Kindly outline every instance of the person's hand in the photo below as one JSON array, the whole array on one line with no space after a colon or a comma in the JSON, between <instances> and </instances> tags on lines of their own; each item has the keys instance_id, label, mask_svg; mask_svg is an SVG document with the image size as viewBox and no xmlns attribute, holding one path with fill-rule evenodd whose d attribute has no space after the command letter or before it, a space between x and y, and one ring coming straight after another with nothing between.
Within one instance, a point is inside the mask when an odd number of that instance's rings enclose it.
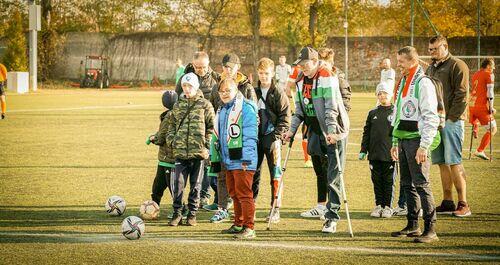
<instances>
[{"instance_id":1,"label":"person's hand","mask_svg":"<svg viewBox=\"0 0 500 265\"><path fill-rule=\"evenodd\" d=\"M291 139L293 135L291 132L292 131L289 131L285 132L282 136L283 143L284 142L289 142Z\"/></svg>"},{"instance_id":2,"label":"person's hand","mask_svg":"<svg viewBox=\"0 0 500 265\"><path fill-rule=\"evenodd\" d=\"M427 161L427 153L428 155L427 149L420 147L419 147L416 153L415 159L416 159L417 164L419 164L423 163Z\"/></svg>"},{"instance_id":3,"label":"person's hand","mask_svg":"<svg viewBox=\"0 0 500 265\"><path fill-rule=\"evenodd\" d=\"M336 139L334 134L329 134L326 136L326 140L328 144L335 144L337 140L338 139Z\"/></svg>"},{"instance_id":4,"label":"person's hand","mask_svg":"<svg viewBox=\"0 0 500 265\"><path fill-rule=\"evenodd\" d=\"M248 164L245 162L244 162L241 164L243 171L246 171L248 167Z\"/></svg>"},{"instance_id":5,"label":"person's hand","mask_svg":"<svg viewBox=\"0 0 500 265\"><path fill-rule=\"evenodd\" d=\"M390 151L392 159L394 160L392 161L398 161L399 159L399 155L398 153L399 151L397 146L393 146Z\"/></svg>"},{"instance_id":6,"label":"person's hand","mask_svg":"<svg viewBox=\"0 0 500 265\"><path fill-rule=\"evenodd\" d=\"M360 160L364 160L365 159L367 154L363 152L360 152L358 156L359 161Z\"/></svg>"}]
</instances>

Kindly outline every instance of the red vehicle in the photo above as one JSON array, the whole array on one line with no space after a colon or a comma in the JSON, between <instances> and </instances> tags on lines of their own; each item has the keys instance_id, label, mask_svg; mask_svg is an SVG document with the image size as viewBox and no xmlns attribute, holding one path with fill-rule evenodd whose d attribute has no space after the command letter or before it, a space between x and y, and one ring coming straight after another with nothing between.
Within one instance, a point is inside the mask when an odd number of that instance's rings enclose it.
<instances>
[{"instance_id":1,"label":"red vehicle","mask_svg":"<svg viewBox=\"0 0 500 265\"><path fill-rule=\"evenodd\" d=\"M82 79L80 83L80 88L92 87L101 88L108 88L110 83L109 75L108 70L108 58L101 56L94 56L88 55L90 56L86 56L84 68L84 72L82 75ZM81 69L83 66L83 61L81 61Z\"/></svg>"}]
</instances>

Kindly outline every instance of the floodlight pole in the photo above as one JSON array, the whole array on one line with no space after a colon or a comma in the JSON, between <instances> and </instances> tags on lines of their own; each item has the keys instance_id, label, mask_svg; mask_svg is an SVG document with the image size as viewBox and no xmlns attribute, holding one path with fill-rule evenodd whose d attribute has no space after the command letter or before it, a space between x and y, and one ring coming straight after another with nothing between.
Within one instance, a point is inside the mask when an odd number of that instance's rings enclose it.
<instances>
[{"instance_id":1,"label":"floodlight pole","mask_svg":"<svg viewBox=\"0 0 500 265\"><path fill-rule=\"evenodd\" d=\"M480 13L481 7L481 1L479 0L477 0L477 55L480 56L480 40L481 36L480 27L480 17L481 11ZM477 63L477 68L479 71L480 67L480 59L478 56Z\"/></svg>"},{"instance_id":2,"label":"floodlight pole","mask_svg":"<svg viewBox=\"0 0 500 265\"><path fill-rule=\"evenodd\" d=\"M344 66L345 73L345 77L347 81L348 79L349 72L348 69L348 5L347 0L345 0L343 1L344 5L344 17L345 15L344 21L345 37L345 68Z\"/></svg>"},{"instance_id":3,"label":"floodlight pole","mask_svg":"<svg viewBox=\"0 0 500 265\"><path fill-rule=\"evenodd\" d=\"M29 61L29 86L31 91L37 91L37 31L41 30L41 9L39 5L36 5L35 0L29 0Z\"/></svg>"},{"instance_id":4,"label":"floodlight pole","mask_svg":"<svg viewBox=\"0 0 500 265\"><path fill-rule=\"evenodd\" d=\"M411 9L410 20L410 30L411 34L410 41L410 46L413 46L414 44L414 0L411 0L411 4L410 11Z\"/></svg>"}]
</instances>

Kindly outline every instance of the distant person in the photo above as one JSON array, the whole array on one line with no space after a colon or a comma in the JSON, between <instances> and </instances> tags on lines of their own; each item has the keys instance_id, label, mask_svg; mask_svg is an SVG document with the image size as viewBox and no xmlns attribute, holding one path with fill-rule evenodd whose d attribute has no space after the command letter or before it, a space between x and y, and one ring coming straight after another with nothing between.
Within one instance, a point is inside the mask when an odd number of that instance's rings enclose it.
<instances>
[{"instance_id":1,"label":"distant person","mask_svg":"<svg viewBox=\"0 0 500 265\"><path fill-rule=\"evenodd\" d=\"M497 130L497 125L494 116L496 110L493 105L494 99L494 77L495 63L493 58L485 58L481 64L481 69L474 74L472 78L472 86L469 103L470 122L474 127L474 136L477 137L478 128L478 123L486 129L486 133L482 138L480 143L474 155L482 159L487 160L491 159L485 154L484 151L490 143L492 136L496 134Z\"/></svg>"},{"instance_id":2,"label":"distant person","mask_svg":"<svg viewBox=\"0 0 500 265\"><path fill-rule=\"evenodd\" d=\"M397 62L403 76L398 85L396 100L392 122L393 126L391 156L394 161L399 161L401 180L407 200L407 225L401 230L390 234L394 237L415 237L414 243L428 243L439 240L436 233L436 210L430 183L430 162L428 158L429 152L439 144L438 128L440 120L437 110L438 102L435 85L430 79L425 77L424 70L419 64L419 59L416 49L410 46L405 46L397 52ZM423 211L424 233L420 232L418 221L420 207Z\"/></svg>"},{"instance_id":3,"label":"distant person","mask_svg":"<svg viewBox=\"0 0 500 265\"><path fill-rule=\"evenodd\" d=\"M388 58L386 58L382 60L381 67L382 68L381 73L380 82L386 82L389 86L390 88L394 89L395 83L395 70L391 68L391 60Z\"/></svg>"},{"instance_id":4,"label":"distant person","mask_svg":"<svg viewBox=\"0 0 500 265\"><path fill-rule=\"evenodd\" d=\"M432 163L439 165L443 190L443 200L437 208L437 214L452 214L458 217L463 217L471 215L471 210L467 202L466 185L466 175L465 170L462 164L462 149L464 138L464 121L466 117L467 96L469 89L469 68L463 61L451 55L448 49L447 39L443 36L435 36L430 39L428 49L432 59L432 64L426 69L426 74L440 80L443 87L443 96L446 115L445 127L441 131L442 139L441 143L432 153ZM456 207L453 198L452 189L455 185L458 197L458 203Z\"/></svg>"},{"instance_id":5,"label":"distant person","mask_svg":"<svg viewBox=\"0 0 500 265\"><path fill-rule=\"evenodd\" d=\"M175 83L176 85L184 73L185 69L184 64L183 66L182 61L181 59L177 59L176 62L175 79Z\"/></svg>"},{"instance_id":6,"label":"distant person","mask_svg":"<svg viewBox=\"0 0 500 265\"><path fill-rule=\"evenodd\" d=\"M377 217L389 218L393 216L392 207L392 203L394 191L394 169L395 164L391 157L390 152L392 145L392 140L390 136L391 132L391 127L392 115L394 107L391 103L393 88L387 83L380 82L376 89L376 94L379 104L377 107L369 111L363 131L359 160L364 160L368 154L369 165L371 173L371 179L374 187L375 201L375 207L369 216Z\"/></svg>"},{"instance_id":7,"label":"distant person","mask_svg":"<svg viewBox=\"0 0 500 265\"><path fill-rule=\"evenodd\" d=\"M0 98L1 110L1 114L0 118L3 119L5 119L6 111L6 106L7 108L6 102L6 98L5 94L7 78L7 71L6 67L2 64L0 62Z\"/></svg>"},{"instance_id":8,"label":"distant person","mask_svg":"<svg viewBox=\"0 0 500 265\"><path fill-rule=\"evenodd\" d=\"M209 144L214 125L214 111L209 101L203 98L203 94L199 88L199 81L197 76L193 73L188 73L183 76L180 82L182 86L183 91L173 109L172 121L167 131L166 141L169 148L172 148L175 161L175 177L172 185L173 207L173 215L169 223L170 226L176 226L182 223L182 202L184 191L188 181L190 186L188 198L188 205L189 213L185 225L192 226L197 225L196 216L199 206L201 183L204 172L204 160L209 159Z\"/></svg>"},{"instance_id":9,"label":"distant person","mask_svg":"<svg viewBox=\"0 0 500 265\"><path fill-rule=\"evenodd\" d=\"M281 89L285 91L286 91L286 88L290 74L292 73L292 69L290 65L286 63L286 56L280 56L279 59L279 63L275 68L275 72L276 86ZM291 97L291 94L288 94L289 97Z\"/></svg>"}]
</instances>

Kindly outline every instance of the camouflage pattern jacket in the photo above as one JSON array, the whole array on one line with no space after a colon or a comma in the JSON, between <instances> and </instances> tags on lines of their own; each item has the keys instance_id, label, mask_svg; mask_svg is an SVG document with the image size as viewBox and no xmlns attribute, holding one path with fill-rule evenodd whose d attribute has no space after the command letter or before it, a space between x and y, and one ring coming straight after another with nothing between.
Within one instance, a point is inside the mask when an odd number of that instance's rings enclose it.
<instances>
[{"instance_id":1,"label":"camouflage pattern jacket","mask_svg":"<svg viewBox=\"0 0 500 265\"><path fill-rule=\"evenodd\" d=\"M173 111L167 110L160 115L160 121L161 121L160 125L159 130L155 135L155 139L153 142L154 144L159 146L158 159L159 161L174 164L175 160L173 156L173 150L167 146L166 141L166 137L167 131L169 126L172 121Z\"/></svg>"},{"instance_id":2,"label":"camouflage pattern jacket","mask_svg":"<svg viewBox=\"0 0 500 265\"><path fill-rule=\"evenodd\" d=\"M175 159L208 159L209 155L209 146L214 127L214 122L215 114L212 106L208 100L204 99L202 91L198 90L197 94L192 98L188 99L184 95L180 96L172 111L172 121L168 128L166 139L167 143L173 150L173 155Z\"/></svg>"}]
</instances>

